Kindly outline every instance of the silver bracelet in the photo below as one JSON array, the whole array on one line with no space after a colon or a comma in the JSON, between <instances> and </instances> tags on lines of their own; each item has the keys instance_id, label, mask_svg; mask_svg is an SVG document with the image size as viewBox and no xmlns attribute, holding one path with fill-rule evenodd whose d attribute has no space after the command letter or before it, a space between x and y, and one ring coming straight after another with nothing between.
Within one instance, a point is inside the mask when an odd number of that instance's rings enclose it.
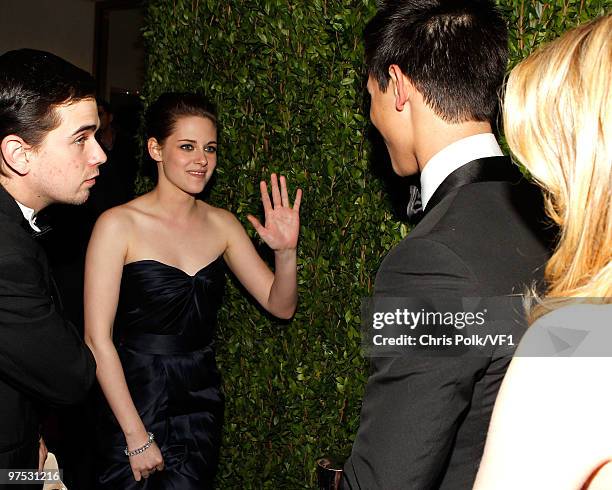
<instances>
[{"instance_id":1,"label":"silver bracelet","mask_svg":"<svg viewBox=\"0 0 612 490\"><path fill-rule=\"evenodd\" d=\"M125 455L129 457L131 457L140 454L149 448L152 444L154 440L154 435L152 432L148 432L148 440L144 445L139 448L129 451L127 445L124 451Z\"/></svg>"}]
</instances>

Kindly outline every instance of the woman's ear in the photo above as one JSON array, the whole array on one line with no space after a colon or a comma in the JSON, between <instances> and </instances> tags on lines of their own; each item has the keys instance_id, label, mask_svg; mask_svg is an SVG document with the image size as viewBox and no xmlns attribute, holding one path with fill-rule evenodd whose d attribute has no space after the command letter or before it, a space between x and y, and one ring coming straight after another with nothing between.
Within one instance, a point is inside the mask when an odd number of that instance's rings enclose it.
<instances>
[{"instance_id":1,"label":"woman's ear","mask_svg":"<svg viewBox=\"0 0 612 490\"><path fill-rule=\"evenodd\" d=\"M157 162L162 162L161 147L155 137L150 137L147 142L147 148L150 156L153 160Z\"/></svg>"},{"instance_id":2,"label":"woman's ear","mask_svg":"<svg viewBox=\"0 0 612 490\"><path fill-rule=\"evenodd\" d=\"M2 157L6 165L19 175L26 175L31 169L30 165L29 154L32 150L32 147L27 144L23 139L15 135L8 135L2 140L1 145Z\"/></svg>"}]
</instances>

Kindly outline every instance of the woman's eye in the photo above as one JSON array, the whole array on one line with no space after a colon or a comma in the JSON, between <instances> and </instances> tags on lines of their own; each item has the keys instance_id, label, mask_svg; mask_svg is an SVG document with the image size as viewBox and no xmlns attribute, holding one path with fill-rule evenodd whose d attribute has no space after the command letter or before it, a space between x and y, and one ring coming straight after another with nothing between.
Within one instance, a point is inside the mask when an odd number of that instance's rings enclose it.
<instances>
[{"instance_id":1,"label":"woman's eye","mask_svg":"<svg viewBox=\"0 0 612 490\"><path fill-rule=\"evenodd\" d=\"M205 151L209 153L216 153L217 151L217 147L215 146L209 145L204 148Z\"/></svg>"},{"instance_id":2,"label":"woman's eye","mask_svg":"<svg viewBox=\"0 0 612 490\"><path fill-rule=\"evenodd\" d=\"M182 149L188 151L192 151L193 149L193 145L189 144L184 144L179 147Z\"/></svg>"}]
</instances>

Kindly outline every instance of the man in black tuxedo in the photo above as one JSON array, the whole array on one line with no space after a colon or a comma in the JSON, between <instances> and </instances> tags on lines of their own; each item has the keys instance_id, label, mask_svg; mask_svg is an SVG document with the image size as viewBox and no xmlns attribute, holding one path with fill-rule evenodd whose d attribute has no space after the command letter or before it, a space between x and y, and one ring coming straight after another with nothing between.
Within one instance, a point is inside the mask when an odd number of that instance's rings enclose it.
<instances>
[{"instance_id":1,"label":"man in black tuxedo","mask_svg":"<svg viewBox=\"0 0 612 490\"><path fill-rule=\"evenodd\" d=\"M41 412L44 407L77 403L85 397L95 377L95 364L92 354L79 337L75 328L58 313L59 303L45 254L34 236L43 233L36 224L36 213L53 202L77 204L85 202L98 174L98 166L105 161L105 155L94 137L98 122L94 81L86 72L49 53L25 49L5 53L0 58L0 227L2 234L0 242L0 401L0 469L35 469L39 467L39 449Z\"/></svg>"},{"instance_id":2,"label":"man in black tuxedo","mask_svg":"<svg viewBox=\"0 0 612 490\"><path fill-rule=\"evenodd\" d=\"M501 151L491 129L507 61L507 31L504 21L491 0L404 0L384 3L365 30L366 61L369 75L368 90L371 96L371 120L384 138L394 171L402 177L419 173L424 214L416 228L384 258L376 277L374 297L422 298L424 306L429 298L496 297L521 293L538 277L547 258L547 244L542 234L540 194L522 179L521 173ZM471 489L477 471L495 398L510 358L508 351L503 355L446 356L406 355L373 358L361 413L360 425L350 456L344 467L343 488L370 490Z\"/></svg>"}]
</instances>

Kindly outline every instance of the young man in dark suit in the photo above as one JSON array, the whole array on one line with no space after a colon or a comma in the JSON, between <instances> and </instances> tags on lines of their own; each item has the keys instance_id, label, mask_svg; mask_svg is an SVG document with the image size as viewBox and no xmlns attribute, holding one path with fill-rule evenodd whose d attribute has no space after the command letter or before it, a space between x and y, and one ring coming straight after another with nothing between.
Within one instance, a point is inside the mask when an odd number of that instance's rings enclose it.
<instances>
[{"instance_id":1,"label":"young man in dark suit","mask_svg":"<svg viewBox=\"0 0 612 490\"><path fill-rule=\"evenodd\" d=\"M376 278L374 297L417 298L440 298L495 297L522 293L540 274L547 257L546 241L538 230L541 205L539 193L523 181L519 170L503 155L491 129L507 61L507 30L503 19L490 0L407 0L384 3L366 29L365 40L371 102L370 119L384 138L395 173L404 176L420 173L422 200L424 215L417 226L384 258ZM393 357L374 357L362 407L360 426L344 471L343 488L388 490L471 489L476 474L496 394L511 356L507 352L502 356L488 355L434 357L425 355L400 355Z\"/></svg>"},{"instance_id":2,"label":"young man in dark suit","mask_svg":"<svg viewBox=\"0 0 612 490\"><path fill-rule=\"evenodd\" d=\"M91 75L50 53L25 49L5 53L0 58L0 217L0 363L0 469L39 469L40 412L44 406L74 404L85 397L95 377L95 363L91 353L79 337L74 327L58 314L58 301L45 254L33 236L41 232L35 221L36 213L53 202L77 204L85 202L98 174L98 167L107 158L94 137L99 122L94 94L95 86Z\"/></svg>"}]
</instances>

